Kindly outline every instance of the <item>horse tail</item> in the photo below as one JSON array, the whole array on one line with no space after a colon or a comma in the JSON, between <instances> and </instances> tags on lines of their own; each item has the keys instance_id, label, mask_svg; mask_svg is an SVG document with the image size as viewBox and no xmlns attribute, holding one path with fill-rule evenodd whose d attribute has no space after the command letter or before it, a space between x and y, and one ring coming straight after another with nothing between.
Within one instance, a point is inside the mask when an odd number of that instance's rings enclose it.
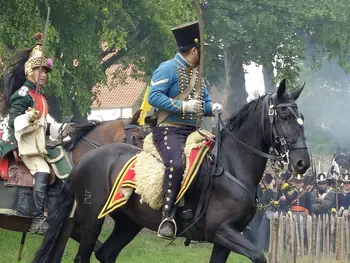
<instances>
[{"instance_id":1,"label":"horse tail","mask_svg":"<svg viewBox=\"0 0 350 263\"><path fill-rule=\"evenodd\" d=\"M74 201L74 195L72 189L72 178L71 174L67 179L62 188L55 207L48 217L48 221L49 227L47 231L44 236L41 246L34 256L32 263L37 263L60 262L56 259L52 258L52 254L53 256L61 236L64 234L64 230L67 226L69 217L73 207Z\"/></svg>"}]
</instances>

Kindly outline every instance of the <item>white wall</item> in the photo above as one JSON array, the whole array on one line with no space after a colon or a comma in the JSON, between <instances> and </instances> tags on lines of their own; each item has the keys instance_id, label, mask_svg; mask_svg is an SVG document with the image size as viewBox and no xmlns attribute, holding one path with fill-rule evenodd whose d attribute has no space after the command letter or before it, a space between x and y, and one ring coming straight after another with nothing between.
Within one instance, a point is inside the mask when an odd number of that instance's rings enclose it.
<instances>
[{"instance_id":1,"label":"white wall","mask_svg":"<svg viewBox=\"0 0 350 263\"><path fill-rule=\"evenodd\" d=\"M114 109L93 109L92 108L91 113L88 117L89 120L94 119L105 121L118 119L119 118L131 118L132 116L132 108L116 108Z\"/></svg>"}]
</instances>

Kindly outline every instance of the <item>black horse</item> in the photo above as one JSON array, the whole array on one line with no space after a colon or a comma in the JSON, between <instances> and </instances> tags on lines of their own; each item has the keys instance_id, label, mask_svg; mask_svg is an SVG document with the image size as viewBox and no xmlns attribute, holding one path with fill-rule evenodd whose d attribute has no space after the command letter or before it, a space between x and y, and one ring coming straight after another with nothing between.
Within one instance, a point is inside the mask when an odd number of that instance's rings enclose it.
<instances>
[{"instance_id":1,"label":"black horse","mask_svg":"<svg viewBox=\"0 0 350 263\"><path fill-rule=\"evenodd\" d=\"M192 229L181 235L195 240L214 243L210 263L225 263L231 251L244 255L254 262L267 262L264 254L239 233L248 225L256 210L256 189L262 177L268 158L290 160L296 173L303 173L311 166L304 131L302 117L295 102L299 96L303 88L291 93L286 91L285 81L281 81L276 93L266 95L247 104L236 114L224 123L221 122L222 130L218 134L214 148L214 161L210 158L206 159L201 166L194 185L186 197L185 209L195 211L204 186L209 198L205 198L202 215ZM62 246L61 241L62 234L68 227L68 218L75 198L77 205L75 220L79 221L82 236L78 254L74 262L89 262L96 241L100 233L104 220L97 218L109 195L115 179L126 162L141 150L137 147L121 143L117 143L100 147L88 153L75 167L68 179L61 193L61 201L58 205L56 214L49 219L50 227L44 238L43 244L36 254L34 262L60 262L62 255L55 249ZM153 210L144 203L140 203L140 197L134 192L125 206L109 214L116 222L112 233L95 255L100 262L114 262L120 252L144 227L156 231L161 219L161 211ZM177 220L179 228L178 234L185 229L178 213ZM84 191L91 192L91 202L84 202ZM215 163L216 169L211 169Z\"/></svg>"}]
</instances>

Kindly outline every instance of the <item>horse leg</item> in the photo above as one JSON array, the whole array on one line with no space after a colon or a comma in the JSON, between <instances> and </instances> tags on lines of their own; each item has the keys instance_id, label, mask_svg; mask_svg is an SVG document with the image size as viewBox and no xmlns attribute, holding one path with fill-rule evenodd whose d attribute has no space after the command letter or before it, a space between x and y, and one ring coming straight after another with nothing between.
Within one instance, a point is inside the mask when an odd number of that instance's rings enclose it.
<instances>
[{"instance_id":1,"label":"horse leg","mask_svg":"<svg viewBox=\"0 0 350 263\"><path fill-rule=\"evenodd\" d=\"M222 245L221 249L218 245L216 249L214 245L212 257L209 263L224 263L227 261L227 257L224 256L228 253L222 248L223 247L227 249L234 252L245 256L252 260L253 263L265 263L267 262L263 252L261 251L247 239L238 231L234 228L228 224L225 224L220 227L216 233L214 240L214 244L218 244Z\"/></svg>"},{"instance_id":2,"label":"horse leg","mask_svg":"<svg viewBox=\"0 0 350 263\"><path fill-rule=\"evenodd\" d=\"M80 224L80 244L78 252L74 260L75 263L89 263L90 261L91 255L94 249L96 242L101 231L103 225L104 219L97 219L98 210L94 211L87 209L81 209L78 207L76 212L78 221Z\"/></svg>"},{"instance_id":3,"label":"horse leg","mask_svg":"<svg viewBox=\"0 0 350 263\"><path fill-rule=\"evenodd\" d=\"M123 248L134 239L134 238L140 231L143 227L137 224L128 217L123 213L119 213L116 215L115 213L112 217L115 222L114 228L111 234L108 238L102 245L100 249L95 253L96 258L103 263L114 263L117 257Z\"/></svg>"},{"instance_id":4,"label":"horse leg","mask_svg":"<svg viewBox=\"0 0 350 263\"><path fill-rule=\"evenodd\" d=\"M60 235L59 241L58 242L54 250L55 251L54 254L53 258L61 259L63 257L64 251L73 228L73 223L71 219L69 219L63 231Z\"/></svg>"},{"instance_id":5,"label":"horse leg","mask_svg":"<svg viewBox=\"0 0 350 263\"><path fill-rule=\"evenodd\" d=\"M214 244L210 260L210 262L226 262L231 251L225 247L219 244Z\"/></svg>"}]
</instances>

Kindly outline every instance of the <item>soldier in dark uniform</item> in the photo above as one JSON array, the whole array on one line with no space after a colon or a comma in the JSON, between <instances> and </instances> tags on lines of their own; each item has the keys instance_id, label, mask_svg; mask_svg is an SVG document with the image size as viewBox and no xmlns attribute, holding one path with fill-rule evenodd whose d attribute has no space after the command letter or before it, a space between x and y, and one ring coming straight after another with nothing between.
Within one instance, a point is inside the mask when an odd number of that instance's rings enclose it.
<instances>
[{"instance_id":1,"label":"soldier in dark uniform","mask_svg":"<svg viewBox=\"0 0 350 263\"><path fill-rule=\"evenodd\" d=\"M319 173L317 176L317 189L315 189L311 194L312 206L312 213L317 214L315 215L322 214L328 214L330 213L334 203L335 197L335 193L332 191L328 189L327 180L327 176L323 173Z\"/></svg>"},{"instance_id":2,"label":"soldier in dark uniform","mask_svg":"<svg viewBox=\"0 0 350 263\"><path fill-rule=\"evenodd\" d=\"M216 103L212 103L210 96L203 80L201 80L200 90L196 90L196 83L198 75L197 67L199 63L200 43L199 26L197 21L182 25L172 29L172 31L176 39L179 51L174 58L160 64L153 74L148 98L149 104L157 109L157 126L153 128L153 139L166 167L163 188L163 198L162 221L158 230L158 236L165 238L173 238L175 235L176 224L173 218L174 205L176 197L180 188L182 177L185 167L183 151L187 137L196 130L198 116L213 116L214 109L218 109L220 114L222 110L222 106ZM187 97L179 99L184 94L189 90L191 91Z\"/></svg>"},{"instance_id":3,"label":"soldier in dark uniform","mask_svg":"<svg viewBox=\"0 0 350 263\"><path fill-rule=\"evenodd\" d=\"M311 193L310 191L312 186L305 186L304 188L304 175L298 174L297 173L294 177L295 188L291 195L287 197L291 202L291 204L290 211L294 214L302 216L306 216L310 214L312 211Z\"/></svg>"},{"instance_id":4,"label":"soldier in dark uniform","mask_svg":"<svg viewBox=\"0 0 350 263\"><path fill-rule=\"evenodd\" d=\"M270 227L269 229L271 215L274 211L273 199L275 198L275 193L272 188L271 184L273 179L272 175L268 172L265 173L260 184L260 192L258 192L259 202L256 214L251 224L251 230L254 235L257 244L259 248L264 249L268 249L268 243L270 232Z\"/></svg>"},{"instance_id":5,"label":"soldier in dark uniform","mask_svg":"<svg viewBox=\"0 0 350 263\"><path fill-rule=\"evenodd\" d=\"M289 181L292 175L292 173L288 170L285 171L285 172L281 174L281 182L279 182L280 186L278 185L277 184L277 189L279 189L277 195L277 199L274 203L274 204L276 208L279 212L286 213L288 212L290 208L291 200L287 197L292 195L293 191L293 187L290 185Z\"/></svg>"},{"instance_id":6,"label":"soldier in dark uniform","mask_svg":"<svg viewBox=\"0 0 350 263\"><path fill-rule=\"evenodd\" d=\"M345 173L342 178L343 183L343 187L342 191L338 193L339 211L339 215L344 215L342 216L348 217L350 214L350 173Z\"/></svg>"}]
</instances>

